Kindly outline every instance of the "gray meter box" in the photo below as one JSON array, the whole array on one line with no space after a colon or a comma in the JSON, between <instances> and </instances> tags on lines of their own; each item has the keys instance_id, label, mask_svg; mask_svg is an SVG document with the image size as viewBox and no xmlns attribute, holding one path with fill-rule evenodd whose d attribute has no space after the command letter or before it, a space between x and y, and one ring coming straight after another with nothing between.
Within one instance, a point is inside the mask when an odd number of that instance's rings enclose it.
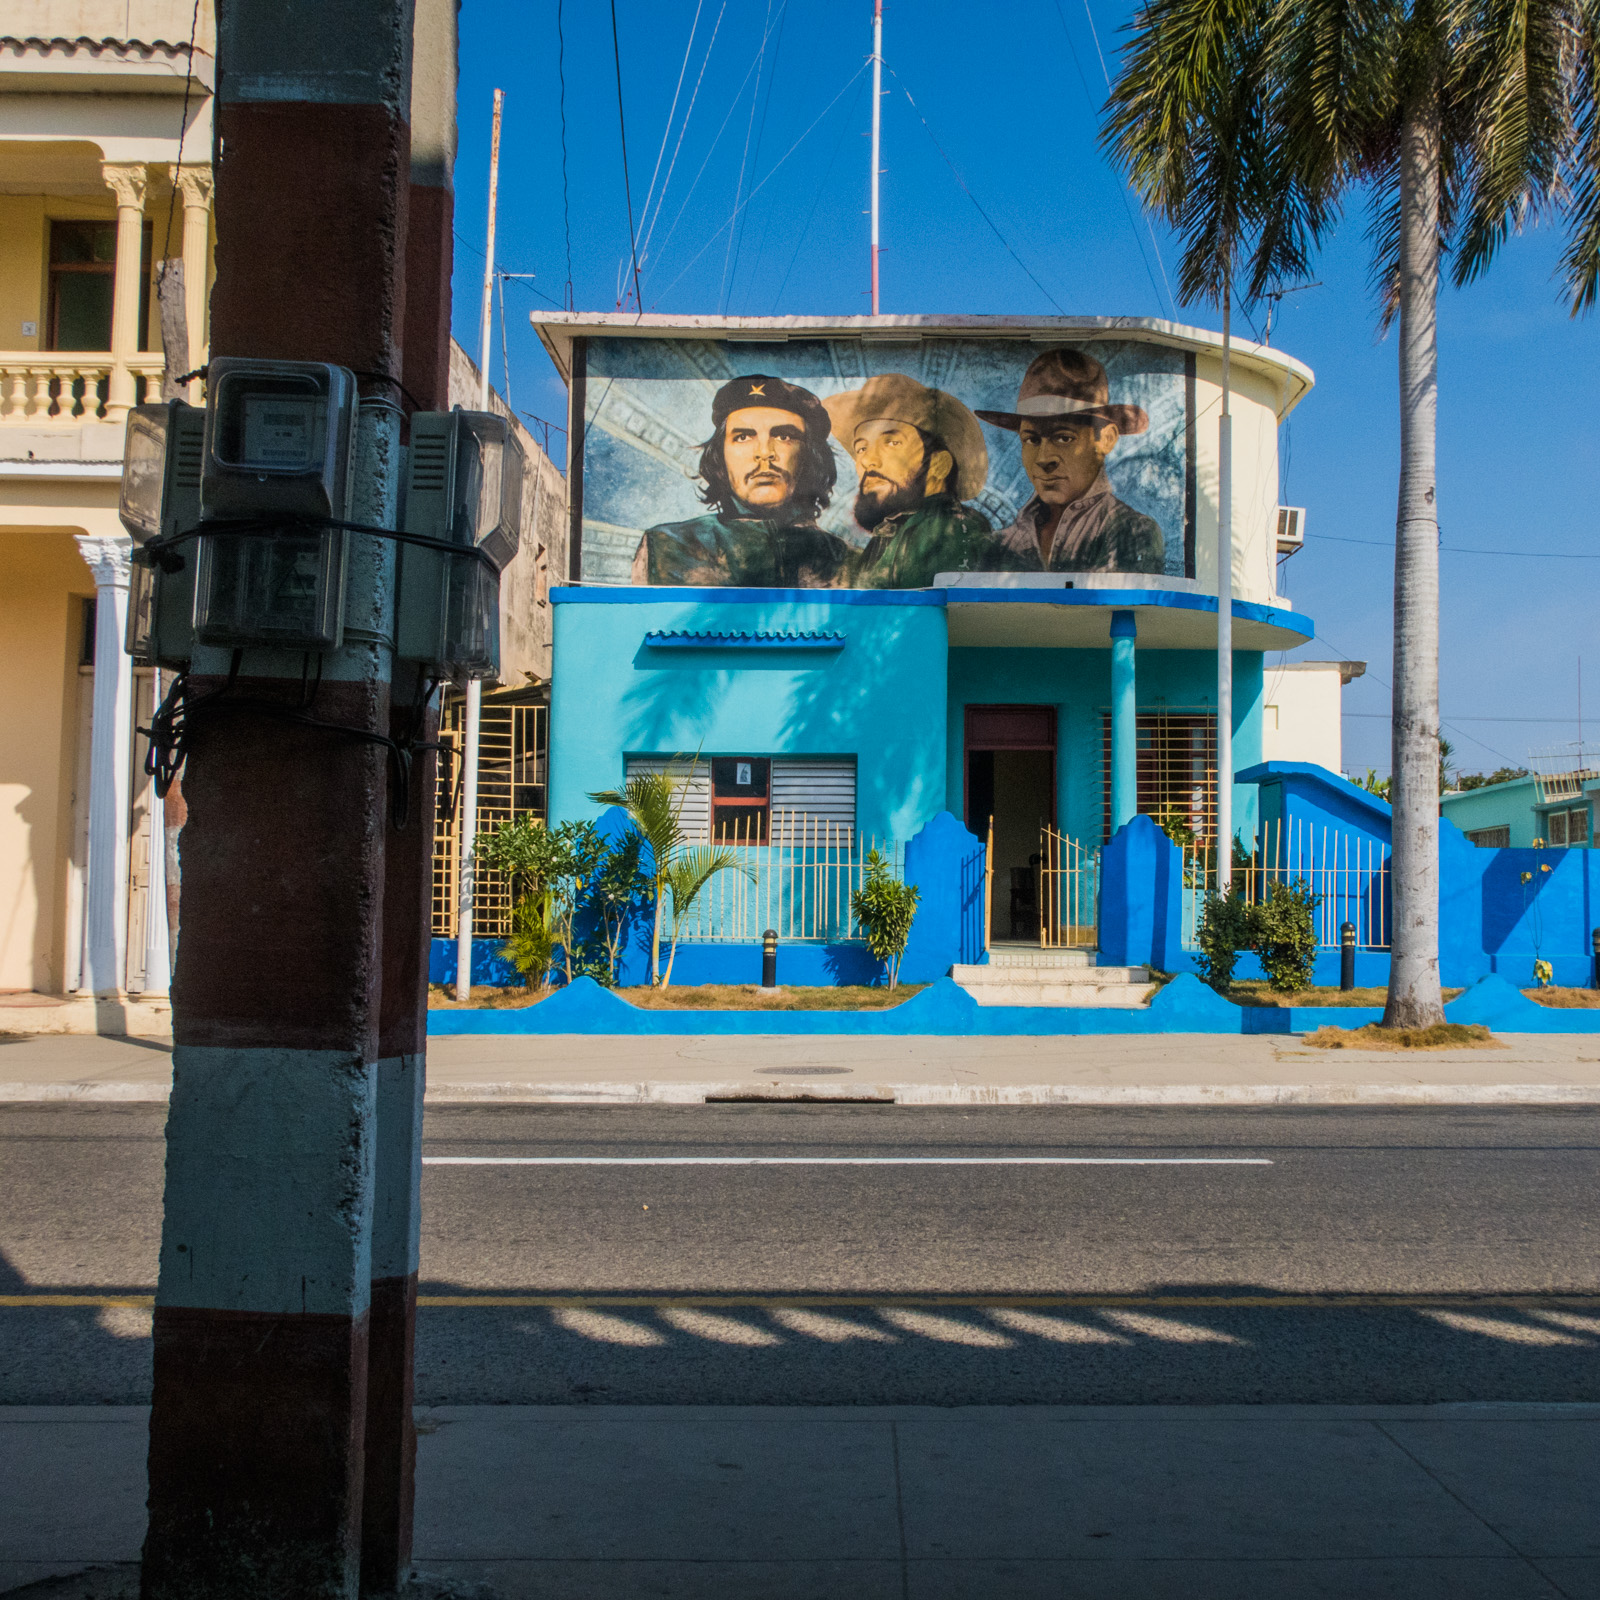
<instances>
[{"instance_id":1,"label":"gray meter box","mask_svg":"<svg viewBox=\"0 0 1600 1600\"><path fill-rule=\"evenodd\" d=\"M240 523L241 533L210 533L200 541L194 617L196 635L202 642L223 647L272 646L317 649L337 648L342 639L347 536L343 529L295 526L304 521L341 520L346 514L356 403L356 381L349 370L329 364L218 358L211 361L201 502L205 520Z\"/></svg>"},{"instance_id":2,"label":"gray meter box","mask_svg":"<svg viewBox=\"0 0 1600 1600\"><path fill-rule=\"evenodd\" d=\"M190 531L199 524L205 417L204 410L177 400L134 408L128 418L119 517L138 547L150 540ZM176 571L165 571L136 547L131 568L126 650L137 663L182 668L192 656L196 550L192 542L177 547L173 553L182 564Z\"/></svg>"},{"instance_id":3,"label":"gray meter box","mask_svg":"<svg viewBox=\"0 0 1600 1600\"><path fill-rule=\"evenodd\" d=\"M519 548L524 458L510 425L497 414L456 410L446 413L416 413L411 420L411 441L407 465L404 531L458 547L454 550L402 545L395 652L400 658L424 663L442 678L494 678L499 672L499 575Z\"/></svg>"}]
</instances>

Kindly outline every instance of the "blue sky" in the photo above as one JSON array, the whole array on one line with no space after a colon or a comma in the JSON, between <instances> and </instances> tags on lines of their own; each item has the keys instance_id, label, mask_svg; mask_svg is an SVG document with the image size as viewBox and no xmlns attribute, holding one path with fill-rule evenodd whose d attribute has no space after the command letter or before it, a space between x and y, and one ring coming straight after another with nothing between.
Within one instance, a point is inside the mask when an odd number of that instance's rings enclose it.
<instances>
[{"instance_id":1,"label":"blue sky","mask_svg":"<svg viewBox=\"0 0 1600 1600\"><path fill-rule=\"evenodd\" d=\"M882 310L889 313L1146 314L1217 327L1210 308L1173 306L1165 279L1176 274L1177 247L1158 224L1152 230L1098 148L1099 110L1130 6L1115 0L1021 0L985 10L944 0L891 4L884 30ZM1440 468L1443 717L1461 770L1489 770L1577 736L1579 657L1585 656L1586 746L1600 729L1600 641L1593 626L1600 573L1595 484L1600 461L1600 324L1569 319L1552 279L1561 239L1549 228L1510 241L1487 280L1441 298ZM870 0L703 0L669 138L664 140L697 0L616 0L629 170L646 308L666 312L854 314L867 311ZM461 13L460 146L456 175L455 334L477 355L492 89L505 89L497 260L501 271L537 274L504 287L511 398L517 409L560 423L565 394L528 323L529 310L563 304L569 275L577 309L613 310L630 264L610 8L593 0L565 0L565 184L556 0L468 0ZM1287 594L1318 623L1318 641L1297 655L1364 658L1370 671L1345 692L1345 768L1388 770L1392 557L1398 453L1395 340L1379 341L1367 281L1366 215L1349 213L1314 268L1322 286L1284 300L1271 340L1313 367L1319 383L1284 430L1285 502L1307 506L1307 547L1283 569ZM506 390L497 308L492 371Z\"/></svg>"}]
</instances>

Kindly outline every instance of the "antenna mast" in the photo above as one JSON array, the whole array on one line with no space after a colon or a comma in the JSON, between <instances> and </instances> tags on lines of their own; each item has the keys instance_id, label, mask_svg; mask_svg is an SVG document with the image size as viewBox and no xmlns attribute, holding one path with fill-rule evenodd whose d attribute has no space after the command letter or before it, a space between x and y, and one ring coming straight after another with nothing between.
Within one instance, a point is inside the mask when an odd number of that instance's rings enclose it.
<instances>
[{"instance_id":1,"label":"antenna mast","mask_svg":"<svg viewBox=\"0 0 1600 1600\"><path fill-rule=\"evenodd\" d=\"M871 239L870 252L871 288L871 312L875 317L879 312L879 212L882 43L882 0L874 0L873 51L873 96L871 146Z\"/></svg>"}]
</instances>

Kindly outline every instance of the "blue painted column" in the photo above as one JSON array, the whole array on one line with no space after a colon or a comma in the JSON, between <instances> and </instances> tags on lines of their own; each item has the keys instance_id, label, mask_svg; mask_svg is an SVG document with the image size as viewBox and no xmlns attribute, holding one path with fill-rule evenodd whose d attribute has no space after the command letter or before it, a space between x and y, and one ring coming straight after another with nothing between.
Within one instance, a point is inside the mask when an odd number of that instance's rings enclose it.
<instances>
[{"instance_id":1,"label":"blue painted column","mask_svg":"<svg viewBox=\"0 0 1600 1600\"><path fill-rule=\"evenodd\" d=\"M1135 662L1136 618L1132 610L1113 610L1110 623L1112 692L1111 779L1111 825L1113 833L1132 820L1138 811L1137 775L1136 672Z\"/></svg>"}]
</instances>

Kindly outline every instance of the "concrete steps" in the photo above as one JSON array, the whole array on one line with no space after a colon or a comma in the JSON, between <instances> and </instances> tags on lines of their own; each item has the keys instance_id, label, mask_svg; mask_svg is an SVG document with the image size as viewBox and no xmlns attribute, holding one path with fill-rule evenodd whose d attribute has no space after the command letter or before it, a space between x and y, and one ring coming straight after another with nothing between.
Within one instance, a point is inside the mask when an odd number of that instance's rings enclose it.
<instances>
[{"instance_id":1,"label":"concrete steps","mask_svg":"<svg viewBox=\"0 0 1600 1600\"><path fill-rule=\"evenodd\" d=\"M1014 946L992 948L988 965L953 965L950 976L982 1006L1086 1007L1143 1007L1152 982L1146 967L1095 967L1095 951Z\"/></svg>"}]
</instances>

